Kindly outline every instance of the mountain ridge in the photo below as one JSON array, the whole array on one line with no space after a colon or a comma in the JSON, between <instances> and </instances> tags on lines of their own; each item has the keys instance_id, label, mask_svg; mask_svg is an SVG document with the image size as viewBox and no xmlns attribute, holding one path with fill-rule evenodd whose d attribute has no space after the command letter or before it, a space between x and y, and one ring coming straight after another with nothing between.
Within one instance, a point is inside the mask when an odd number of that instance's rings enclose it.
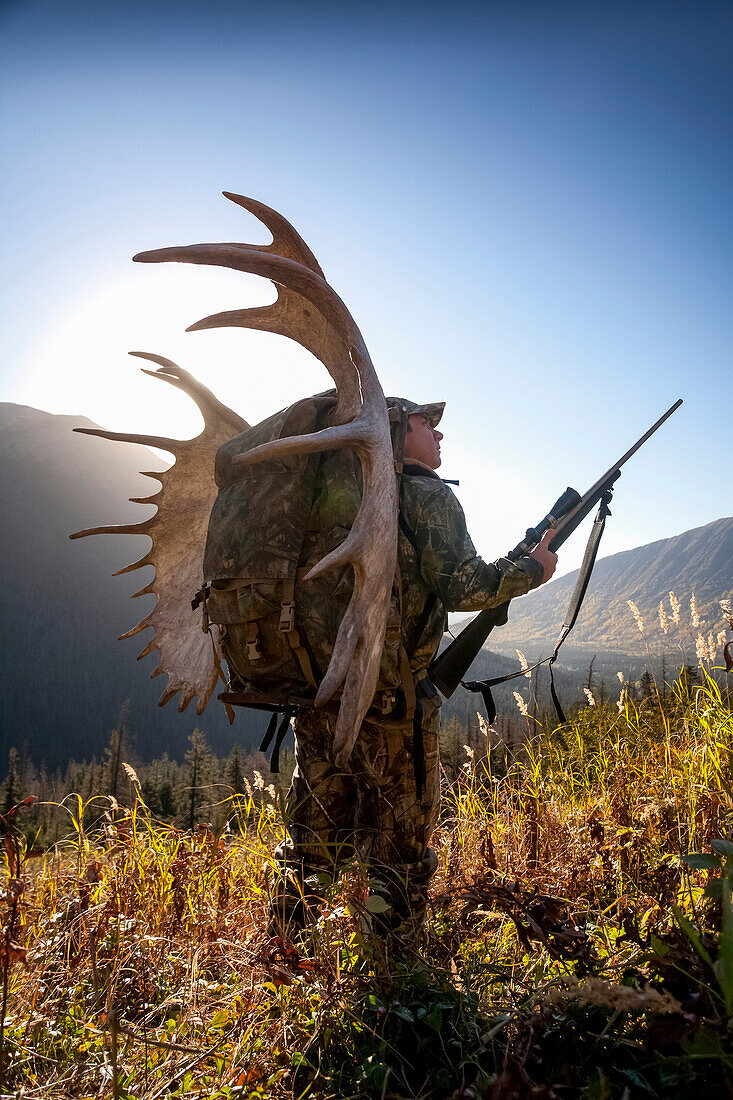
<instances>
[{"instance_id":1,"label":"mountain ridge","mask_svg":"<svg viewBox=\"0 0 733 1100\"><path fill-rule=\"evenodd\" d=\"M157 708L165 678L150 682L158 653L136 662L149 631L123 643L117 640L153 606L153 596L130 597L152 579L152 567L113 578L112 573L143 555L150 543L145 535L101 535L70 542L71 532L107 523L123 523L143 518L154 509L129 502L132 496L148 496L156 483L138 471L163 469L167 464L146 447L72 433L74 427L96 427L87 417L51 413L10 403L0 403L0 486L4 509L0 541L5 580L0 597L0 641L5 688L0 699L0 765L9 748L27 746L31 757L52 767L102 754L122 713L139 751L182 758L190 731L198 725L219 754L225 754L235 741L251 749L260 733L260 716L239 714L233 728L215 699L199 718L192 707L180 715L174 704Z\"/></svg>"},{"instance_id":2,"label":"mountain ridge","mask_svg":"<svg viewBox=\"0 0 733 1100\"><path fill-rule=\"evenodd\" d=\"M723 517L696 528L599 559L596 563L582 609L572 634L572 645L577 648L613 650L637 656L645 654L647 642L660 643L665 636L659 624L659 603L663 603L671 627L672 613L669 595L673 591L683 607L681 625L694 637L700 628L704 633L721 629L720 601L733 595L733 517ZM508 627L491 635L491 647L501 652L526 645L534 651L555 644L579 571L575 570L512 603ZM645 632L642 637L627 601L634 601L641 614ZM693 625L688 601L695 595L701 625Z\"/></svg>"}]
</instances>

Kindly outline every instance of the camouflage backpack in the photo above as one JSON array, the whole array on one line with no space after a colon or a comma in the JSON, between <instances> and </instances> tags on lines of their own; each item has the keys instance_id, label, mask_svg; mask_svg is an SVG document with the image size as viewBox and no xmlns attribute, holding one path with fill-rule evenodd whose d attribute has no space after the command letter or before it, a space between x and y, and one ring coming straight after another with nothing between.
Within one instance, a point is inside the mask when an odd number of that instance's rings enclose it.
<instances>
[{"instance_id":1,"label":"camouflage backpack","mask_svg":"<svg viewBox=\"0 0 733 1100\"><path fill-rule=\"evenodd\" d=\"M333 652L337 632L353 591L353 569L348 565L306 582L302 580L312 566L345 539L358 512L362 493L361 470L357 455L347 450L295 455L234 471L233 458L270 440L317 431L328 425L328 413L336 404L335 390L298 401L224 444L217 453L215 472L218 495L210 516L204 561L204 586L196 602L204 601L205 622L219 625L223 653L230 670L231 701L271 711L310 705ZM408 664L401 643L401 598L399 575L395 577L374 705L383 714L391 713ZM397 473L401 468L407 413L395 405L389 410Z\"/></svg>"}]
</instances>

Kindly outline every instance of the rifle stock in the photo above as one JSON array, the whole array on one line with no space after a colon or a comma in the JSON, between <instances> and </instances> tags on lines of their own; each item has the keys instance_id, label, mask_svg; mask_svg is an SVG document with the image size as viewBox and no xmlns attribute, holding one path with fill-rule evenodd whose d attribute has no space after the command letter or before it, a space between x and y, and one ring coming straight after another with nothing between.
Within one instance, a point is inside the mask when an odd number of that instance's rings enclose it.
<instances>
[{"instance_id":1,"label":"rifle stock","mask_svg":"<svg viewBox=\"0 0 733 1100\"><path fill-rule=\"evenodd\" d=\"M430 678L442 694L448 699L458 686L489 635L495 626L505 625L508 620L509 603L505 602L497 607L485 610L476 615L460 633L431 664L429 671Z\"/></svg>"},{"instance_id":2,"label":"rifle stock","mask_svg":"<svg viewBox=\"0 0 733 1100\"><path fill-rule=\"evenodd\" d=\"M523 540L506 556L515 561L531 553L546 531L551 529L555 532L548 548L555 553L611 488L620 476L622 466L676 410L683 402L679 398L663 415L582 497L569 486L544 518L535 528L528 529ZM494 627L507 624L509 602L481 611L431 663L429 671L431 680L445 697L449 698L459 685Z\"/></svg>"}]
</instances>

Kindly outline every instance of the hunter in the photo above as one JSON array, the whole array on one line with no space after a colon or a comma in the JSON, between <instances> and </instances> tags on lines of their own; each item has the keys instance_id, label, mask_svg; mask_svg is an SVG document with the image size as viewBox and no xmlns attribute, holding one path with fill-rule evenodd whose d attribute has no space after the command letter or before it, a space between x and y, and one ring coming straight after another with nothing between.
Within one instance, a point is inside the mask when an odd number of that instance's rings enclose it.
<instances>
[{"instance_id":1,"label":"hunter","mask_svg":"<svg viewBox=\"0 0 733 1100\"><path fill-rule=\"evenodd\" d=\"M558 557L547 548L551 530L531 554L513 563L504 557L490 564L478 556L467 531L463 510L451 488L435 473L441 464L439 424L445 403L420 405L401 399L387 399L390 406L401 405L409 411L400 494L398 563L402 589L402 636L414 684L424 686L415 721L367 716L346 770L335 767L331 759L337 709L329 707L301 711L295 719L296 766L289 798L289 842L278 854L287 861L287 874L274 900L273 913L281 927L307 920L309 907L317 910L319 886L337 865L356 853L371 869L376 891L382 893L390 908L378 922L383 928L404 924L414 932L424 923L429 881L438 863L429 844L438 819L440 796L438 737L441 700L426 675L446 628L448 611L472 612L495 606L549 581L555 570Z\"/></svg>"},{"instance_id":2,"label":"hunter","mask_svg":"<svg viewBox=\"0 0 733 1100\"><path fill-rule=\"evenodd\" d=\"M114 532L149 536L151 550L120 573L154 565L154 579L139 592L155 594L156 604L124 638L154 629L140 656L159 650L160 660L152 675L169 677L159 705L178 697L179 711L196 699L197 714L202 714L229 666L229 689L218 696L226 707L253 707L272 712L266 742L279 721L274 755L294 714L297 763L290 798L290 839L281 855L286 869L272 902L278 922L307 919L308 895L317 896L321 877L355 852L371 869L374 889L387 901L382 926L422 925L435 857L429 846L439 809L439 698L427 672L445 629L447 611L475 611L499 605L550 579L557 560L547 547L550 531L531 554L487 564L475 553L457 497L439 477L442 404L421 405L385 396L362 334L344 302L329 283L310 248L283 215L253 198L226 192L224 196L256 217L272 236L271 244L204 244L161 248L135 255L139 263L181 262L226 267L272 280L277 294L272 304L216 313L191 326L192 330L234 326L275 333L295 341L322 362L337 388L302 400L253 426L173 361L151 352L131 353L158 365L145 373L189 394L203 414L204 430L190 441L82 427L79 432L166 449L175 457L172 467L152 475L162 488L139 502L155 505L156 513L138 523L92 528L72 536Z\"/></svg>"},{"instance_id":3,"label":"hunter","mask_svg":"<svg viewBox=\"0 0 733 1100\"><path fill-rule=\"evenodd\" d=\"M204 418L203 432L188 441L84 427L82 433L164 449L175 457L170 468L150 474L162 487L138 502L155 506L155 513L140 522L89 528L70 537L116 532L150 537L150 550L119 573L154 566L154 577L137 595L153 593L156 604L123 638L153 628L140 657L158 650L161 659L151 675L169 677L158 705L176 698L181 712L194 700L201 715L229 669L228 690L218 695L233 719L235 705L271 712L266 742L277 732L272 767L289 722L295 716L296 765L290 797L290 838L280 854L285 869L273 898L273 920L302 922L317 910L322 876L356 853L372 871L372 888L386 900L381 927L422 926L435 857L429 846L439 810L439 696L428 674L446 626L447 612L496 609L550 579L558 563L554 552L597 503L599 508L554 660L579 611L621 467L681 404L681 398L582 496L568 487L536 530L505 557L487 564L475 553L457 497L439 476L442 403L421 405L385 396L363 336L307 244L282 214L252 198L224 191L225 197L257 218L273 237L270 244L219 243L168 247L137 254L138 263L180 262L224 267L271 280L277 295L271 304L225 311L196 321L190 331L234 326L277 334L295 341L322 362L337 388L297 402L253 427L180 366L153 352L130 353L158 365L148 374L190 395ZM479 615L462 649L460 668L488 635ZM455 662L450 681L433 665L433 676L448 697L457 684Z\"/></svg>"}]
</instances>

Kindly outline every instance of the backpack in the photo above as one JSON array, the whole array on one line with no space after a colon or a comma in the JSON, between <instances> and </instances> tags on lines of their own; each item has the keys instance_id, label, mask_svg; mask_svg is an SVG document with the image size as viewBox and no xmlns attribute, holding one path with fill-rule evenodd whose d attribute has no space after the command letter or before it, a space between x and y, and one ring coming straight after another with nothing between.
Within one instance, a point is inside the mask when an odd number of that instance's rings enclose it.
<instances>
[{"instance_id":1,"label":"backpack","mask_svg":"<svg viewBox=\"0 0 733 1100\"><path fill-rule=\"evenodd\" d=\"M350 449L293 455L234 470L233 458L267 441L317 431L328 425L328 414L337 402L335 390L298 401L219 447L214 474L219 491L210 516L204 559L204 585L196 600L204 604L205 624L217 623L230 675L230 692L222 698L236 704L292 714L297 707L310 706L332 655L337 632L353 591L353 571L350 565L335 568L310 581L303 580L310 568L345 539L358 512L362 493L360 462ZM399 570L394 581L374 705L381 715L392 714L398 702L398 692L410 670L401 640L401 595ZM390 410L396 469L400 473L407 415L395 405Z\"/></svg>"}]
</instances>

